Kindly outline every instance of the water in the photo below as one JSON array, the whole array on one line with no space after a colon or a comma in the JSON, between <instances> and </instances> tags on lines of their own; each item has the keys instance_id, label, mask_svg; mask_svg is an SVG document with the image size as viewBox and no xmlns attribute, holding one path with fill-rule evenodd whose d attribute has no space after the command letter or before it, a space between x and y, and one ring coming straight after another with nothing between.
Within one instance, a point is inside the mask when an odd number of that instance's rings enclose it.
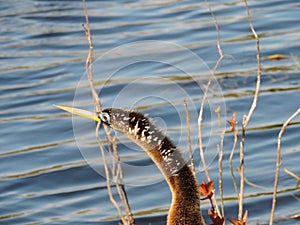
<instances>
[{"instance_id":1,"label":"water","mask_svg":"<svg viewBox=\"0 0 300 225\"><path fill-rule=\"evenodd\" d=\"M119 220L115 209L108 199L105 179L101 174L101 160L94 135L94 123L80 118L71 116L53 107L52 104L74 105L86 109L93 110L88 87L84 79L85 63L88 47L81 24L85 21L82 2L68 1L1 1L1 62L0 66L1 76L0 99L1 103L0 200L0 224L117 224ZM151 116L157 125L167 132L181 149L186 149L186 129L183 100L187 98L192 120L192 140L196 161L200 162L197 151L197 114L209 72L207 66L212 69L219 57L216 45L216 31L206 4L200 1L128 1L124 2L90 1L88 5L92 31L95 58L103 57L95 63L94 76L104 106L134 107ZM246 179L263 187L255 187L247 184L245 190L245 208L249 210L249 224L268 224L270 214L277 146L277 136L282 124L299 106L299 67L291 55L299 55L299 42L300 34L298 1L250 1L249 5L256 31L260 36L262 59L262 81L258 104L249 125L245 145L245 163ZM252 102L256 77L256 50L243 3L238 1L212 1L212 5L220 26L222 51L227 55L218 69L216 80L221 89L226 107L227 119L236 111L239 127ZM171 197L168 187L145 153L119 134L120 152L125 169L126 190L137 224L165 224L167 212ZM282 169L280 173L278 202L275 221L279 224L300 224L288 217L299 212L299 193L296 180L282 171L284 167L299 175L299 118L285 131L282 141ZM206 154L210 161L210 174L217 184L218 176L217 161L213 158L217 153L215 139L209 139L211 128L217 126L214 106L221 105L223 100L214 85L210 97L211 105L206 104L203 125ZM237 204L227 161L234 141L227 125L225 138L223 170L226 217L237 217ZM203 60L193 64L189 54L182 54L178 48L186 48ZM281 60L268 60L264 57L279 53L288 57ZM235 169L239 164L238 152L233 161ZM205 176L201 170L197 175L199 183ZM203 202L204 214L209 207L208 203ZM184 66L191 72L182 71L180 65ZM173 64L167 65L169 59Z\"/></svg>"}]
</instances>

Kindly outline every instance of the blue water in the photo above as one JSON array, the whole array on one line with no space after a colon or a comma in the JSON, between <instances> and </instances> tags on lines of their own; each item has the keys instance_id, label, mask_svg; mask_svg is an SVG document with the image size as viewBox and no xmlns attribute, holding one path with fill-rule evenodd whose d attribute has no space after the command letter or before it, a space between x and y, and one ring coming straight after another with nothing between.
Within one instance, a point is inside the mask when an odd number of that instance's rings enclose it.
<instances>
[{"instance_id":1,"label":"blue water","mask_svg":"<svg viewBox=\"0 0 300 225\"><path fill-rule=\"evenodd\" d=\"M89 88L85 76L85 61L89 49L81 24L85 22L82 1L1 1L0 58L0 102L0 224L118 224L120 220L116 210L109 200L102 167L103 163L94 134L95 123L68 114L53 107L53 104L73 105L88 110L94 110ZM149 115L159 127L168 134L187 156L187 130L183 100L187 100L191 117L192 143L198 172L197 177L200 183L205 176L199 161L198 145L197 118L204 89L212 69L219 58L216 39L217 35L213 21L206 4L200 1L88 1L88 5L94 48L94 80L104 107L134 108ZM292 1L248 1L255 28L260 37L262 61L261 90L257 107L249 124L245 144L245 173L248 180L260 187L245 184L245 207L249 212L249 224L268 224L270 214L277 149L277 136L282 124L299 108L300 85L299 74L300 30L299 15L300 3ZM210 91L203 118L203 136L205 151L212 179L218 184L217 152L218 136L216 132L218 125L215 109L221 105L222 127L235 111L240 130L243 115L247 113L252 103L256 79L256 48L243 2L237 1L212 1L211 5L220 24L221 46L226 56L218 69ZM117 133L119 150L124 168L127 195L137 224L164 224L171 199L170 191L159 172L144 152L121 135ZM279 190L275 220L276 224L300 224L289 217L299 212L300 191L297 187L297 180L284 172L284 167L299 175L300 130L299 116L286 130L282 139L282 163L279 181ZM233 144L233 137L227 124L224 145L223 176L226 218L237 217L237 202L230 175L228 158ZM265 57L274 54L286 55L285 59L269 60ZM203 212L209 225L206 212L209 207L208 202L203 202ZM239 166L238 148L233 163L234 168ZM117 199L117 192L113 188L114 195Z\"/></svg>"}]
</instances>

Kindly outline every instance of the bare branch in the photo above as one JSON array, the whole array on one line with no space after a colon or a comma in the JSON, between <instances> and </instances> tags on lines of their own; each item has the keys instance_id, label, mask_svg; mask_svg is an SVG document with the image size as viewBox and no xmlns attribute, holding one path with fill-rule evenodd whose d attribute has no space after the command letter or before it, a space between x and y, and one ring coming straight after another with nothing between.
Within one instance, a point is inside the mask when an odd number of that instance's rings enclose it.
<instances>
[{"instance_id":1,"label":"bare branch","mask_svg":"<svg viewBox=\"0 0 300 225\"><path fill-rule=\"evenodd\" d=\"M233 146L231 151L229 160L230 166L230 172L232 177L234 188L236 192L237 196L237 199L239 199L239 194L236 180L233 170L232 162L233 158L237 143L238 137L238 129L235 123L236 123L235 118L234 121L230 121L234 123L232 128L234 138ZM235 112L233 117L234 119L235 117Z\"/></svg>"},{"instance_id":2,"label":"bare branch","mask_svg":"<svg viewBox=\"0 0 300 225\"><path fill-rule=\"evenodd\" d=\"M257 104L260 87L261 69L260 45L259 38L254 28L252 20L247 2L247 0L244 0L245 7L247 12L249 23L251 30L255 38L256 42L256 46L257 56L256 54L257 62L257 76L256 87L254 96L252 104L248 113L248 115L244 116L242 126L242 133L240 145L240 173L241 177L240 182L239 205L239 208L238 219L241 220L243 215L243 210L244 188L244 182L245 184L244 175L244 147L245 137L247 126L255 109Z\"/></svg>"},{"instance_id":3,"label":"bare branch","mask_svg":"<svg viewBox=\"0 0 300 225\"><path fill-rule=\"evenodd\" d=\"M258 97L260 89L261 71L261 60L260 47L260 43L259 38L254 28L248 5L247 2L247 0L244 0L245 6L247 13L250 27L253 34L255 38L256 42L256 46L257 52L256 56L257 60L257 76L256 87L254 96L252 104L247 116L243 122L243 127L245 130L247 126L256 107L258 99Z\"/></svg>"},{"instance_id":4,"label":"bare branch","mask_svg":"<svg viewBox=\"0 0 300 225\"><path fill-rule=\"evenodd\" d=\"M217 35L217 43L218 51L220 56L213 69L212 75L210 77L205 89L203 97L201 103L198 120L198 128L199 142L199 146L201 161L205 171L206 176L209 182L211 179L209 173L208 168L206 164L203 147L203 143L202 136L203 138L202 131L202 123L204 107L205 102L207 98L209 88L211 84L212 80L212 79L215 75L216 71L218 68L224 56L222 51L221 44L219 26L216 18L207 0L205 0L206 3L208 7L210 13L214 20L214 24L216 29ZM220 213L215 195L213 195L214 203L218 214L220 217ZM224 148L220 145L220 149Z\"/></svg>"},{"instance_id":5,"label":"bare branch","mask_svg":"<svg viewBox=\"0 0 300 225\"><path fill-rule=\"evenodd\" d=\"M276 202L277 190L278 186L279 172L281 164L281 139L284 132L286 128L293 119L299 114L300 114L300 108L298 108L297 111L290 116L283 125L278 135L277 144L277 157L276 170L274 182L274 188L273 195L272 208L270 218L269 225L272 225L274 220L275 210L276 206Z\"/></svg>"},{"instance_id":6,"label":"bare branch","mask_svg":"<svg viewBox=\"0 0 300 225\"><path fill-rule=\"evenodd\" d=\"M218 146L218 150L219 156L218 160L219 176L219 186L220 196L222 215L219 217L225 217L225 208L223 194L223 159L224 155L223 151L224 143L225 130L222 130L221 124L221 120L220 107L214 111L217 113L218 117L218 125L220 132L220 143ZM225 224L226 224L225 220L224 223ZM217 204L217 203L218 202L214 203Z\"/></svg>"},{"instance_id":7,"label":"bare branch","mask_svg":"<svg viewBox=\"0 0 300 225\"><path fill-rule=\"evenodd\" d=\"M200 154L203 166L208 180L211 180L209 174L204 155L203 145L202 134L202 123L204 107L205 102L207 98L208 91L211 84L212 79L216 72L216 71L220 64L224 56L222 51L220 37L220 33L218 23L216 18L207 0L205 0L206 3L208 7L212 17L213 17L216 30L217 34L217 45L220 56L213 69L212 75L211 76L206 86L201 104L200 111L199 110L198 124L199 142Z\"/></svg>"},{"instance_id":8,"label":"bare branch","mask_svg":"<svg viewBox=\"0 0 300 225\"><path fill-rule=\"evenodd\" d=\"M300 177L291 171L286 168L284 168L284 170L285 172L299 181L300 181Z\"/></svg>"},{"instance_id":9,"label":"bare branch","mask_svg":"<svg viewBox=\"0 0 300 225\"><path fill-rule=\"evenodd\" d=\"M186 99L184 99L184 103L186 116L186 120L188 129L188 146L191 168L193 173L195 174L194 158L193 155L191 143L190 121L189 113L187 104Z\"/></svg>"},{"instance_id":10,"label":"bare branch","mask_svg":"<svg viewBox=\"0 0 300 225\"><path fill-rule=\"evenodd\" d=\"M107 159L106 161L105 151L100 139L99 134L100 123L98 123L96 129L96 136L97 140L101 153L103 161L105 172L106 177L106 181L108 192L108 193L110 200L112 203L116 208L120 217L121 217L123 223L127 221L123 221L123 215L122 211L119 206L115 199L114 199L111 188L110 179L109 169L107 165Z\"/></svg>"},{"instance_id":11,"label":"bare branch","mask_svg":"<svg viewBox=\"0 0 300 225\"><path fill-rule=\"evenodd\" d=\"M103 125L106 135L107 140L109 141L108 146L109 151L112 159L112 168L111 170L114 182L120 198L126 212L126 216L124 216L122 211L116 200L114 198L112 194L111 186L110 182L111 180L107 163L104 149L99 137L99 129L100 123L98 123L96 131L96 135L103 160L104 166L107 182L107 187L110 200L116 208L121 219L124 225L129 225L134 224L134 220L131 212L127 197L123 179L123 175L120 158L117 150L116 139L111 137L110 132L108 128L105 124ZM88 14L86 2L87 1L83 0L85 18L86 20L86 27L83 23L83 28L87 38L89 47L89 52L86 61L86 72L88 79L94 102L95 107L97 112L101 112L102 110L101 102L99 98L96 90L93 83L93 48L91 32Z\"/></svg>"},{"instance_id":12,"label":"bare branch","mask_svg":"<svg viewBox=\"0 0 300 225\"><path fill-rule=\"evenodd\" d=\"M221 58L223 58L224 57L223 52L221 46L221 41L219 27L216 16L215 15L208 2L208 0L205 0L207 7L208 5L209 11L210 13L213 18L215 27L217 34L217 46L220 57ZM220 62L216 62L218 63L215 66L215 70L217 69ZM221 61L220 59L219 61Z\"/></svg>"},{"instance_id":13,"label":"bare branch","mask_svg":"<svg viewBox=\"0 0 300 225\"><path fill-rule=\"evenodd\" d=\"M84 29L88 42L89 48L89 52L86 61L86 72L89 82L93 98L97 113L98 112L102 111L102 108L101 103L95 88L93 84L93 72L92 74L93 68L93 47L91 34L90 29L90 25L89 21L87 7L86 2L87 1L83 0L84 6L84 12L86 20L86 28L84 24L82 25Z\"/></svg>"},{"instance_id":14,"label":"bare branch","mask_svg":"<svg viewBox=\"0 0 300 225\"><path fill-rule=\"evenodd\" d=\"M223 168L222 170L223 166L222 167L223 158L224 154L223 151L219 145L219 158L218 162L219 166L219 183L220 199L221 203L222 217L225 217L225 209L223 195ZM223 146L223 143L220 144Z\"/></svg>"}]
</instances>

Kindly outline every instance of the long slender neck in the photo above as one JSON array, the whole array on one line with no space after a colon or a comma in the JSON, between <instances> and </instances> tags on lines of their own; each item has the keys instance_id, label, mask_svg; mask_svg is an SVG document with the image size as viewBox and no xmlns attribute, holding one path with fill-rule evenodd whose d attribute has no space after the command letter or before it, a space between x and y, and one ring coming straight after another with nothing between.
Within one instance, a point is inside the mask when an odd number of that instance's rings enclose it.
<instances>
[{"instance_id":1,"label":"long slender neck","mask_svg":"<svg viewBox=\"0 0 300 225\"><path fill-rule=\"evenodd\" d=\"M195 176L191 171L187 163L184 159L180 152L169 138L153 125L148 118L139 112L122 110L122 109L110 108L105 110L101 113L105 113L105 120L112 128L125 134L134 142L142 147L152 159L161 171L169 185L172 192L172 203L169 212L167 225L205 225L200 209L200 202L199 191ZM110 120L106 120L109 114Z\"/></svg>"},{"instance_id":2,"label":"long slender neck","mask_svg":"<svg viewBox=\"0 0 300 225\"><path fill-rule=\"evenodd\" d=\"M190 169L187 163L179 151L171 141L168 137L165 137L160 144L154 148L153 147L152 143L142 143L141 145L160 169L170 187L172 194L172 201L171 206L169 212L167 225L180 225L184 224L189 225L205 225L204 218L203 220L200 208L200 204L199 189L194 175Z\"/></svg>"},{"instance_id":3,"label":"long slender neck","mask_svg":"<svg viewBox=\"0 0 300 225\"><path fill-rule=\"evenodd\" d=\"M149 123L146 130L142 127L136 126L129 130L128 137L130 138L144 149L156 164L161 171L170 187L172 194L172 203L169 212L167 225L205 225L205 223L200 210L200 198L199 191L195 176L190 169L187 163L180 152L173 143L172 141L153 125Z\"/></svg>"}]
</instances>

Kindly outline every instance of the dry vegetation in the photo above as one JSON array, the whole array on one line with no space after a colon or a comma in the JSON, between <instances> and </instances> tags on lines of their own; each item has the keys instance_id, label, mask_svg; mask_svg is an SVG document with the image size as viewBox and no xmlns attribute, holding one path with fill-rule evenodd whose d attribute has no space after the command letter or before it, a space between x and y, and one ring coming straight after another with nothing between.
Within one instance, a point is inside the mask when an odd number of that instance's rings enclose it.
<instances>
[{"instance_id":1,"label":"dry vegetation","mask_svg":"<svg viewBox=\"0 0 300 225\"><path fill-rule=\"evenodd\" d=\"M244 0L245 7L248 17L250 27L254 38L256 42L257 60L257 75L255 91L252 104L247 115L244 115L241 130L240 132L236 125L236 115L234 112L229 122L234 138L232 150L230 156L230 169L233 182L238 201L239 211L236 219L228 218L231 223L237 225L246 224L248 211L243 208L244 196L245 172L244 168L245 156L245 141L248 124L256 107L259 96L261 71L261 62L259 38L252 23L250 11L246 0ZM116 208L118 212L123 224L129 225L134 224L134 220L127 197L123 178L123 174L119 156L117 150L116 137L112 136L107 126L103 124L108 142L108 149L113 165L110 167L106 164L105 151L98 133L100 125L99 122L96 128L96 136L103 159L107 182L107 189L111 201ZM199 147L202 164L204 168L208 183L204 182L199 186L201 195L205 197L200 200L210 200L211 204L211 208L208 212L209 217L214 225L221 225L225 223L225 212L223 198L222 171L223 151L223 144L225 131L220 131L220 143L218 147L219 157L219 183L221 211L219 210L216 197L213 192L214 181L211 180L204 156L202 137L202 119L204 107L209 87L211 83L211 78L208 82L203 96L199 113L198 123L199 141ZM83 27L88 41L89 49L89 53L86 60L86 72L89 82L95 105L96 111L100 113L102 109L100 100L93 84L92 66L93 56L93 47L87 8L86 1L83 0L84 6L84 12L86 19L86 23ZM276 205L276 198L279 172L281 163L281 138L285 129L289 124L300 112L300 107L291 117L286 120L281 129L278 136L278 154L275 174L273 200L269 223L271 225L273 224ZM218 22L213 10L207 0L206 3L215 25L217 36L217 46L219 54L219 58L214 66L212 76L216 73L220 64L224 57L221 45L220 34ZM238 139L238 135L241 135L239 152L240 150L239 185L233 172L232 163L232 159L237 146ZM117 190L122 206L119 205L117 200L113 198L112 189L112 184ZM189 130L190 124L189 117L186 103L185 103L188 127ZM286 169L286 172L297 178L296 175ZM193 159L191 153L191 161L193 167ZM188 131L188 138L190 138L190 131ZM190 152L191 147L189 146Z\"/></svg>"}]
</instances>

